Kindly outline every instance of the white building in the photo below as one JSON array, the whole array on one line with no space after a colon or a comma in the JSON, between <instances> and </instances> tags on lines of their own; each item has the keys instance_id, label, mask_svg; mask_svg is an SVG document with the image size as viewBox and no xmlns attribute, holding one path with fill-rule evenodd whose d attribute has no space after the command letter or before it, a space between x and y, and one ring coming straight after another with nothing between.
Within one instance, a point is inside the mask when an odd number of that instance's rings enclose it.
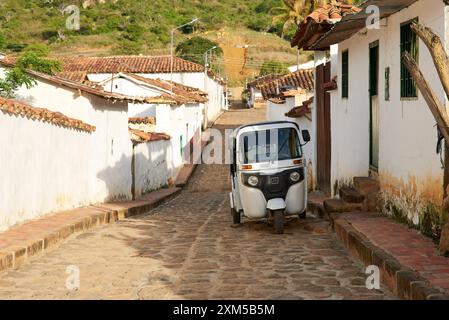
<instances>
[{"instance_id":1,"label":"white building","mask_svg":"<svg viewBox=\"0 0 449 320\"><path fill-rule=\"evenodd\" d=\"M136 75L152 79L161 79L175 82L187 86L195 88L207 93L208 97L208 101L205 105L204 114L205 118L204 128L215 121L227 107L226 94L226 86L225 82L211 71L198 64L175 57L173 60L173 70L171 67L171 56L112 56L110 57L67 57L62 59L64 70L64 76L69 77L77 76L81 73L93 82L103 82L115 74L122 72Z\"/></svg>"},{"instance_id":2,"label":"white building","mask_svg":"<svg viewBox=\"0 0 449 320\"><path fill-rule=\"evenodd\" d=\"M97 89L56 77L30 72L38 82L32 89L20 88L17 93L17 100L0 100L0 143L3 151L0 156L0 195L0 231L16 224L49 213L102 202L131 199L132 176L131 171L132 146L128 131L128 103L142 101L138 98L131 98L118 94L105 92ZM0 73L3 74L5 70L1 68Z\"/></svg>"},{"instance_id":3,"label":"white building","mask_svg":"<svg viewBox=\"0 0 449 320\"><path fill-rule=\"evenodd\" d=\"M436 123L425 101L401 62L401 55L406 49L416 59L424 75L443 103L447 104L446 97L428 49L410 29L410 23L416 19L439 35L448 49L448 6L441 0L368 0L359 8L339 7L328 12L330 17L321 21L308 19L300 28L292 44L308 50L317 50L317 57L324 57L323 50L330 49L331 59L330 77L338 78L338 89L330 92L331 169L330 187L349 184L353 177L370 175L380 181L385 210L400 210L406 213L411 221L418 223L420 213L427 204L441 205L443 198L443 173L440 155L436 155L437 135ZM380 22L378 28L366 28L366 9L374 3L380 10ZM311 24L319 24L321 32L307 33Z\"/></svg>"},{"instance_id":4,"label":"white building","mask_svg":"<svg viewBox=\"0 0 449 320\"><path fill-rule=\"evenodd\" d=\"M171 146L170 159L167 169L169 175L173 181L185 162L191 162L189 157L193 151L193 144L201 145L201 136L203 117L203 112L205 105L208 101L206 93L194 88L181 85L177 83L158 79L152 79L132 74L119 73L97 84L103 87L105 91L111 88L115 93L125 94L146 99L146 103L129 104L128 118L146 118L150 117L155 120L153 132L166 134L171 137L170 142ZM159 181L163 184L164 181Z\"/></svg>"}]
</instances>

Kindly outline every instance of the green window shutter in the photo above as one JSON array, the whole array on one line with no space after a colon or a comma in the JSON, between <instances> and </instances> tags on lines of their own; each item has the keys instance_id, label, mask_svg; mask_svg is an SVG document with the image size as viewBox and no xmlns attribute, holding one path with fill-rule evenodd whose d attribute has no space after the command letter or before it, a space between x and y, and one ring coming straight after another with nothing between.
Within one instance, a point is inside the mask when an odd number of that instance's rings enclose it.
<instances>
[{"instance_id":1,"label":"green window shutter","mask_svg":"<svg viewBox=\"0 0 449 320\"><path fill-rule=\"evenodd\" d=\"M413 98L417 97L417 89L416 84L413 79L411 75L402 62L402 56L405 51L409 52L412 58L418 63L419 61L419 43L417 35L411 30L411 25L414 21L418 21L417 18L402 24L400 30L400 37L401 65L401 98Z\"/></svg>"},{"instance_id":2,"label":"green window shutter","mask_svg":"<svg viewBox=\"0 0 449 320\"><path fill-rule=\"evenodd\" d=\"M342 98L348 98L349 96L349 52L345 50L342 54Z\"/></svg>"}]
</instances>

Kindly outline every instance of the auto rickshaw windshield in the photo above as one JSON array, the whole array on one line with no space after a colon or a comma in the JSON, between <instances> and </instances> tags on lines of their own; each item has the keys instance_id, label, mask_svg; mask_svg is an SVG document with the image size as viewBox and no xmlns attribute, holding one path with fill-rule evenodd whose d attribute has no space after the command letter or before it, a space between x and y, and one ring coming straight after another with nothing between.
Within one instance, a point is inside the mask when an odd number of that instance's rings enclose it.
<instances>
[{"instance_id":1,"label":"auto rickshaw windshield","mask_svg":"<svg viewBox=\"0 0 449 320\"><path fill-rule=\"evenodd\" d=\"M240 138L240 161L242 164L289 160L301 158L302 154L300 141L297 130L293 128L275 128L277 129L272 129L249 132L242 134Z\"/></svg>"}]
</instances>

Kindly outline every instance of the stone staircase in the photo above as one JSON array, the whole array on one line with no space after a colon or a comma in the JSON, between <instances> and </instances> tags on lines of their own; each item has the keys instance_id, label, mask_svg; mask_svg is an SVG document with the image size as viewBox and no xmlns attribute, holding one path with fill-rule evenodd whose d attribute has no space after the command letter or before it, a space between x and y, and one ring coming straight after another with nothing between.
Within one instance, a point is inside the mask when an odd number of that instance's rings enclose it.
<instances>
[{"instance_id":1,"label":"stone staircase","mask_svg":"<svg viewBox=\"0 0 449 320\"><path fill-rule=\"evenodd\" d=\"M376 211L377 199L380 188L379 183L376 179L369 177L355 177L353 180L353 187L342 187L339 191L339 197L331 199L325 197L323 194L317 193L312 194L309 198L308 208L310 212L321 218L328 218L332 222L340 213L359 212L371 212Z\"/></svg>"}]
</instances>

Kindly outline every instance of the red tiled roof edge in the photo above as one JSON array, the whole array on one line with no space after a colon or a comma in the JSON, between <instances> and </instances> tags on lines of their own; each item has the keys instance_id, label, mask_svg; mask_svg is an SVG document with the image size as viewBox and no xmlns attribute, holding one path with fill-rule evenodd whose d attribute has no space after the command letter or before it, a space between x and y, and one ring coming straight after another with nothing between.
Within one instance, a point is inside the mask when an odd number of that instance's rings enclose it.
<instances>
[{"instance_id":1,"label":"red tiled roof edge","mask_svg":"<svg viewBox=\"0 0 449 320\"><path fill-rule=\"evenodd\" d=\"M31 70L27 70L27 73L37 78L59 85L72 89L78 90L109 100L119 101L123 102L142 103L146 103L146 98L140 97L133 97L105 91L94 88L82 83L74 81L54 75L50 75ZM0 65L3 65L7 67L11 67L15 65L7 60L0 60Z\"/></svg>"},{"instance_id":2,"label":"red tiled roof edge","mask_svg":"<svg viewBox=\"0 0 449 320\"><path fill-rule=\"evenodd\" d=\"M68 72L79 71L85 71L89 73L117 73L121 72L134 73L171 73L171 56L167 56L117 56L95 57L59 57L58 59L63 62L64 71ZM195 73L204 72L204 66L198 64L175 56L173 60L173 72L190 72Z\"/></svg>"},{"instance_id":3,"label":"red tiled roof edge","mask_svg":"<svg viewBox=\"0 0 449 320\"><path fill-rule=\"evenodd\" d=\"M303 103L301 106L297 107L294 108L285 114L286 117L293 118L300 118L307 115L311 113L310 106L313 102L314 101L314 97L311 97L311 98L303 102Z\"/></svg>"},{"instance_id":4,"label":"red tiled roof edge","mask_svg":"<svg viewBox=\"0 0 449 320\"><path fill-rule=\"evenodd\" d=\"M310 91L313 91L314 87L314 69L309 69L305 70L299 70L276 79L266 83L259 87L265 100L276 97L280 94L279 89L284 86L291 86L296 87Z\"/></svg>"},{"instance_id":5,"label":"red tiled roof edge","mask_svg":"<svg viewBox=\"0 0 449 320\"><path fill-rule=\"evenodd\" d=\"M74 129L91 133L95 131L96 127L85 123L80 120L68 117L63 114L59 112L54 112L47 109L41 108L33 107L21 102L14 100L0 97L0 110L11 115L16 115L20 116L25 117L31 120L36 120L50 123L54 125L61 126L67 128Z\"/></svg>"},{"instance_id":6,"label":"red tiled roof edge","mask_svg":"<svg viewBox=\"0 0 449 320\"><path fill-rule=\"evenodd\" d=\"M172 90L174 91L166 94L166 95L173 98L181 103L207 103L208 99L196 93L187 91L181 87L182 85L173 82L172 86L169 81L158 79L152 79L133 74L123 74L126 76L138 81L148 84L152 86L158 87L163 90L168 91Z\"/></svg>"},{"instance_id":7,"label":"red tiled roof edge","mask_svg":"<svg viewBox=\"0 0 449 320\"><path fill-rule=\"evenodd\" d=\"M154 132L150 133L147 133L141 130L133 129L129 129L130 133L138 137L140 140L131 139L137 144L142 143L160 141L166 141L171 140L171 136L165 133L158 133Z\"/></svg>"},{"instance_id":8,"label":"red tiled roof edge","mask_svg":"<svg viewBox=\"0 0 449 320\"><path fill-rule=\"evenodd\" d=\"M352 14L356 14L362 10L356 6L335 1L335 2L323 5L319 7L310 14L299 24L298 29L291 42L291 46L293 47L297 46L306 50L334 27L334 25L340 21L345 15Z\"/></svg>"},{"instance_id":9,"label":"red tiled roof edge","mask_svg":"<svg viewBox=\"0 0 449 320\"><path fill-rule=\"evenodd\" d=\"M156 122L155 118L153 117L133 117L129 118L128 122L134 124L155 124Z\"/></svg>"}]
</instances>

